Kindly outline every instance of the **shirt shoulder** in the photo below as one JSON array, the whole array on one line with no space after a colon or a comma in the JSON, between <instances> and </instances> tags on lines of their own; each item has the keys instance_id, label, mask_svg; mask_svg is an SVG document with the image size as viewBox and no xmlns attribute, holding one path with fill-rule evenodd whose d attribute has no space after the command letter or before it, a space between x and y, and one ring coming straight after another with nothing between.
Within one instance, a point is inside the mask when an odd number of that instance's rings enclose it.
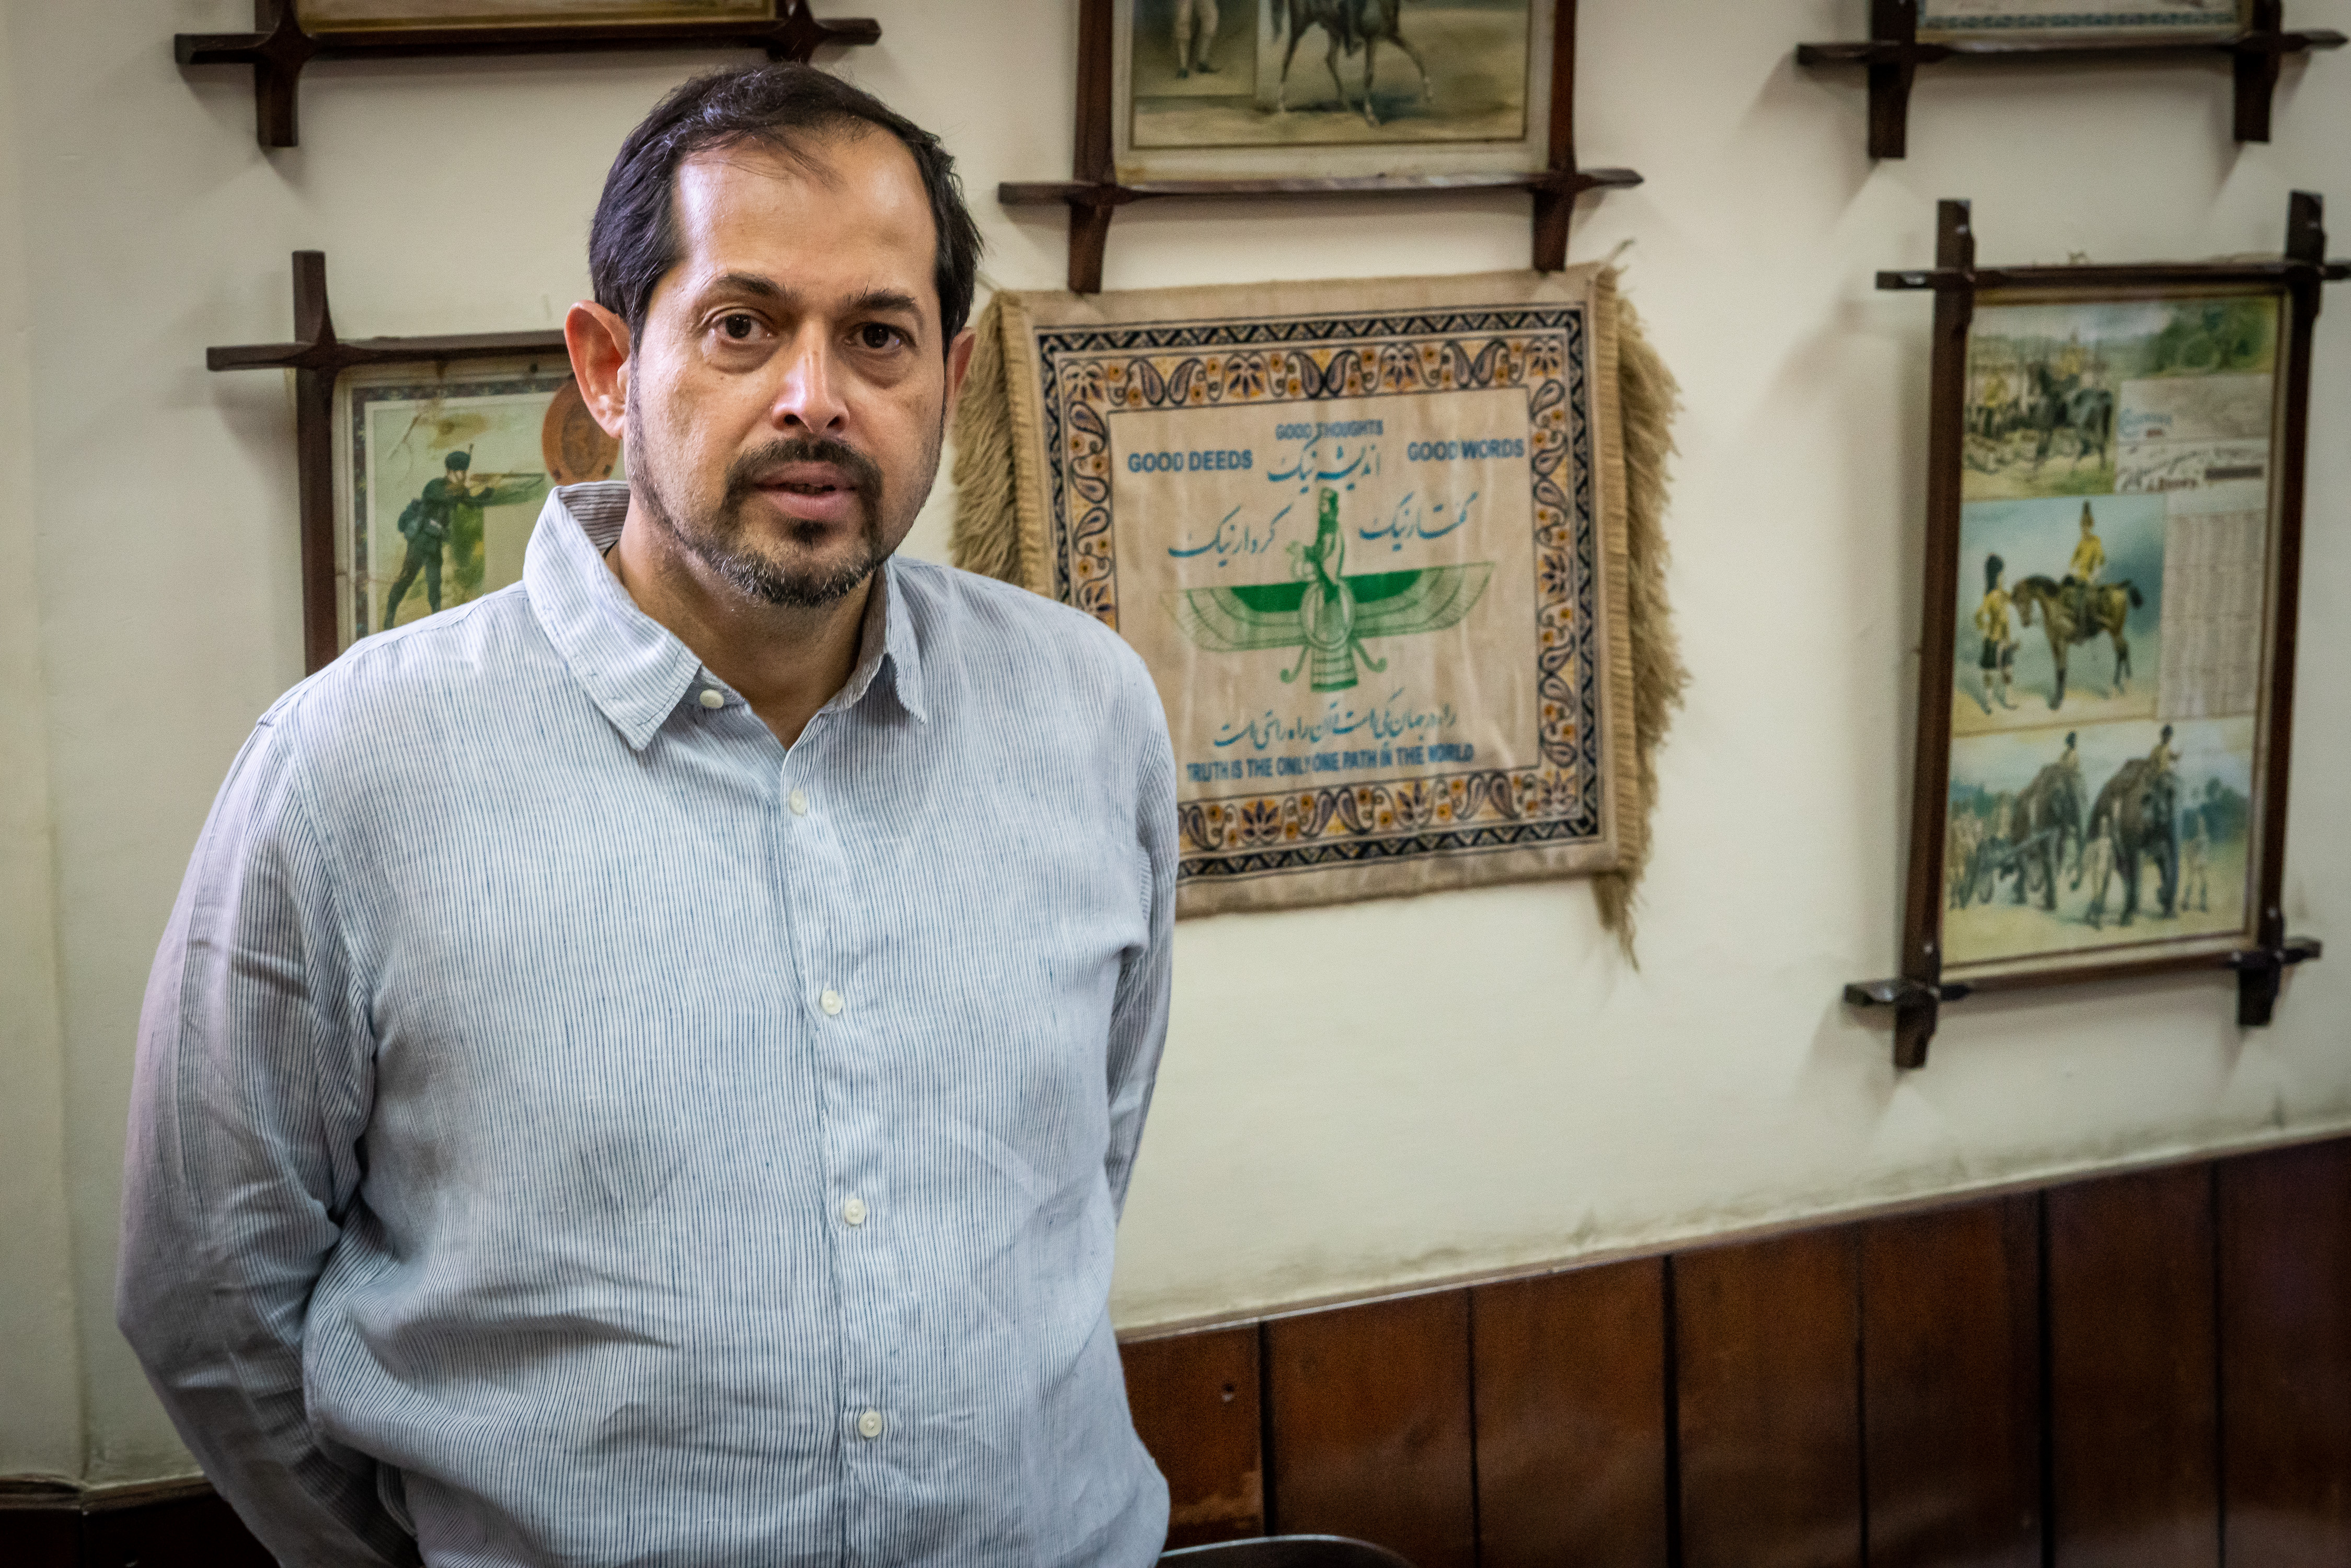
<instances>
[{"instance_id":1,"label":"shirt shoulder","mask_svg":"<svg viewBox=\"0 0 2351 1568\"><path fill-rule=\"evenodd\" d=\"M1081 691L1103 699L1130 701L1151 693L1153 716L1159 717L1155 694L1142 657L1115 632L1092 615L1010 583L929 561L895 561L896 585L915 635L926 689L946 675L972 677L976 692L1032 685L1040 677L1049 678L1066 695Z\"/></svg>"},{"instance_id":2,"label":"shirt shoulder","mask_svg":"<svg viewBox=\"0 0 2351 1568\"><path fill-rule=\"evenodd\" d=\"M348 766L371 754L391 755L413 741L421 728L464 731L503 712L511 713L518 698L550 677L568 674L539 626L523 585L516 584L410 623L367 636L282 695L260 718L258 727L277 732L277 742L308 759Z\"/></svg>"}]
</instances>

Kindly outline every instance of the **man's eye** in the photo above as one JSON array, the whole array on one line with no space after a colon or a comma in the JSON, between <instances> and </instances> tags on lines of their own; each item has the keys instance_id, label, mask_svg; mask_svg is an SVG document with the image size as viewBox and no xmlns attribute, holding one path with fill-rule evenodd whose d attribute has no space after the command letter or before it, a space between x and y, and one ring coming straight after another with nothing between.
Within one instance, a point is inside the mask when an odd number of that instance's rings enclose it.
<instances>
[{"instance_id":1,"label":"man's eye","mask_svg":"<svg viewBox=\"0 0 2351 1568\"><path fill-rule=\"evenodd\" d=\"M719 323L721 331L729 339L737 341L747 340L758 331L758 324L756 319L745 313L734 313L722 318Z\"/></svg>"},{"instance_id":2,"label":"man's eye","mask_svg":"<svg viewBox=\"0 0 2351 1568\"><path fill-rule=\"evenodd\" d=\"M867 323L859 329L860 342L868 350L880 350L893 347L902 337L897 329L882 323Z\"/></svg>"}]
</instances>

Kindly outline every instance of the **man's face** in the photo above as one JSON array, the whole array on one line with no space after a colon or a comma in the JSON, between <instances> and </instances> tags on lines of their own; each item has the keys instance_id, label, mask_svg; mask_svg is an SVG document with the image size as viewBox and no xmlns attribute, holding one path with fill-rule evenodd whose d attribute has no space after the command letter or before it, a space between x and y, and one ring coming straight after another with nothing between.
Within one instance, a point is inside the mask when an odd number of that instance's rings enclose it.
<instances>
[{"instance_id":1,"label":"man's face","mask_svg":"<svg viewBox=\"0 0 2351 1568\"><path fill-rule=\"evenodd\" d=\"M631 352L628 381L628 464L640 500L676 542L737 591L772 603L821 606L851 594L903 540L934 481L950 387L934 278L935 229L926 193L911 154L888 133L844 133L805 141L799 158L754 143L690 158L676 175L674 210L681 259L657 287Z\"/></svg>"}]
</instances>

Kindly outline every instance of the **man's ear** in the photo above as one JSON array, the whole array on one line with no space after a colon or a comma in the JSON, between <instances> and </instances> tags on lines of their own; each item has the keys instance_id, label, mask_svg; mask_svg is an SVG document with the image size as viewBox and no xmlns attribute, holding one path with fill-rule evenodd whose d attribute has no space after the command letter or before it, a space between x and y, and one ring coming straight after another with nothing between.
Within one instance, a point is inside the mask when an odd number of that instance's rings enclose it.
<instances>
[{"instance_id":1,"label":"man's ear","mask_svg":"<svg viewBox=\"0 0 2351 1568\"><path fill-rule=\"evenodd\" d=\"M968 369L976 343L976 335L972 329L967 327L960 331L949 346L946 356L946 394L944 405L947 418L951 420Z\"/></svg>"},{"instance_id":2,"label":"man's ear","mask_svg":"<svg viewBox=\"0 0 2351 1568\"><path fill-rule=\"evenodd\" d=\"M618 440L624 434L632 340L627 324L620 316L591 301L580 301L570 307L565 318L564 333L573 371L586 407L607 434Z\"/></svg>"}]
</instances>

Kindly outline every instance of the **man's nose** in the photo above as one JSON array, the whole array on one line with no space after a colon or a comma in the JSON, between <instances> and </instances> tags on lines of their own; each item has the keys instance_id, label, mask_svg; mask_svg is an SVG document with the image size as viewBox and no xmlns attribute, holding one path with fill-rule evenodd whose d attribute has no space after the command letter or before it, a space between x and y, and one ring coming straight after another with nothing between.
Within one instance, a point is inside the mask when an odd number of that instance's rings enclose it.
<instances>
[{"instance_id":1,"label":"man's nose","mask_svg":"<svg viewBox=\"0 0 2351 1568\"><path fill-rule=\"evenodd\" d=\"M829 337L820 329L809 329L797 335L786 350L783 373L769 417L783 430L799 429L811 435L837 435L845 427L847 408L840 394Z\"/></svg>"}]
</instances>

